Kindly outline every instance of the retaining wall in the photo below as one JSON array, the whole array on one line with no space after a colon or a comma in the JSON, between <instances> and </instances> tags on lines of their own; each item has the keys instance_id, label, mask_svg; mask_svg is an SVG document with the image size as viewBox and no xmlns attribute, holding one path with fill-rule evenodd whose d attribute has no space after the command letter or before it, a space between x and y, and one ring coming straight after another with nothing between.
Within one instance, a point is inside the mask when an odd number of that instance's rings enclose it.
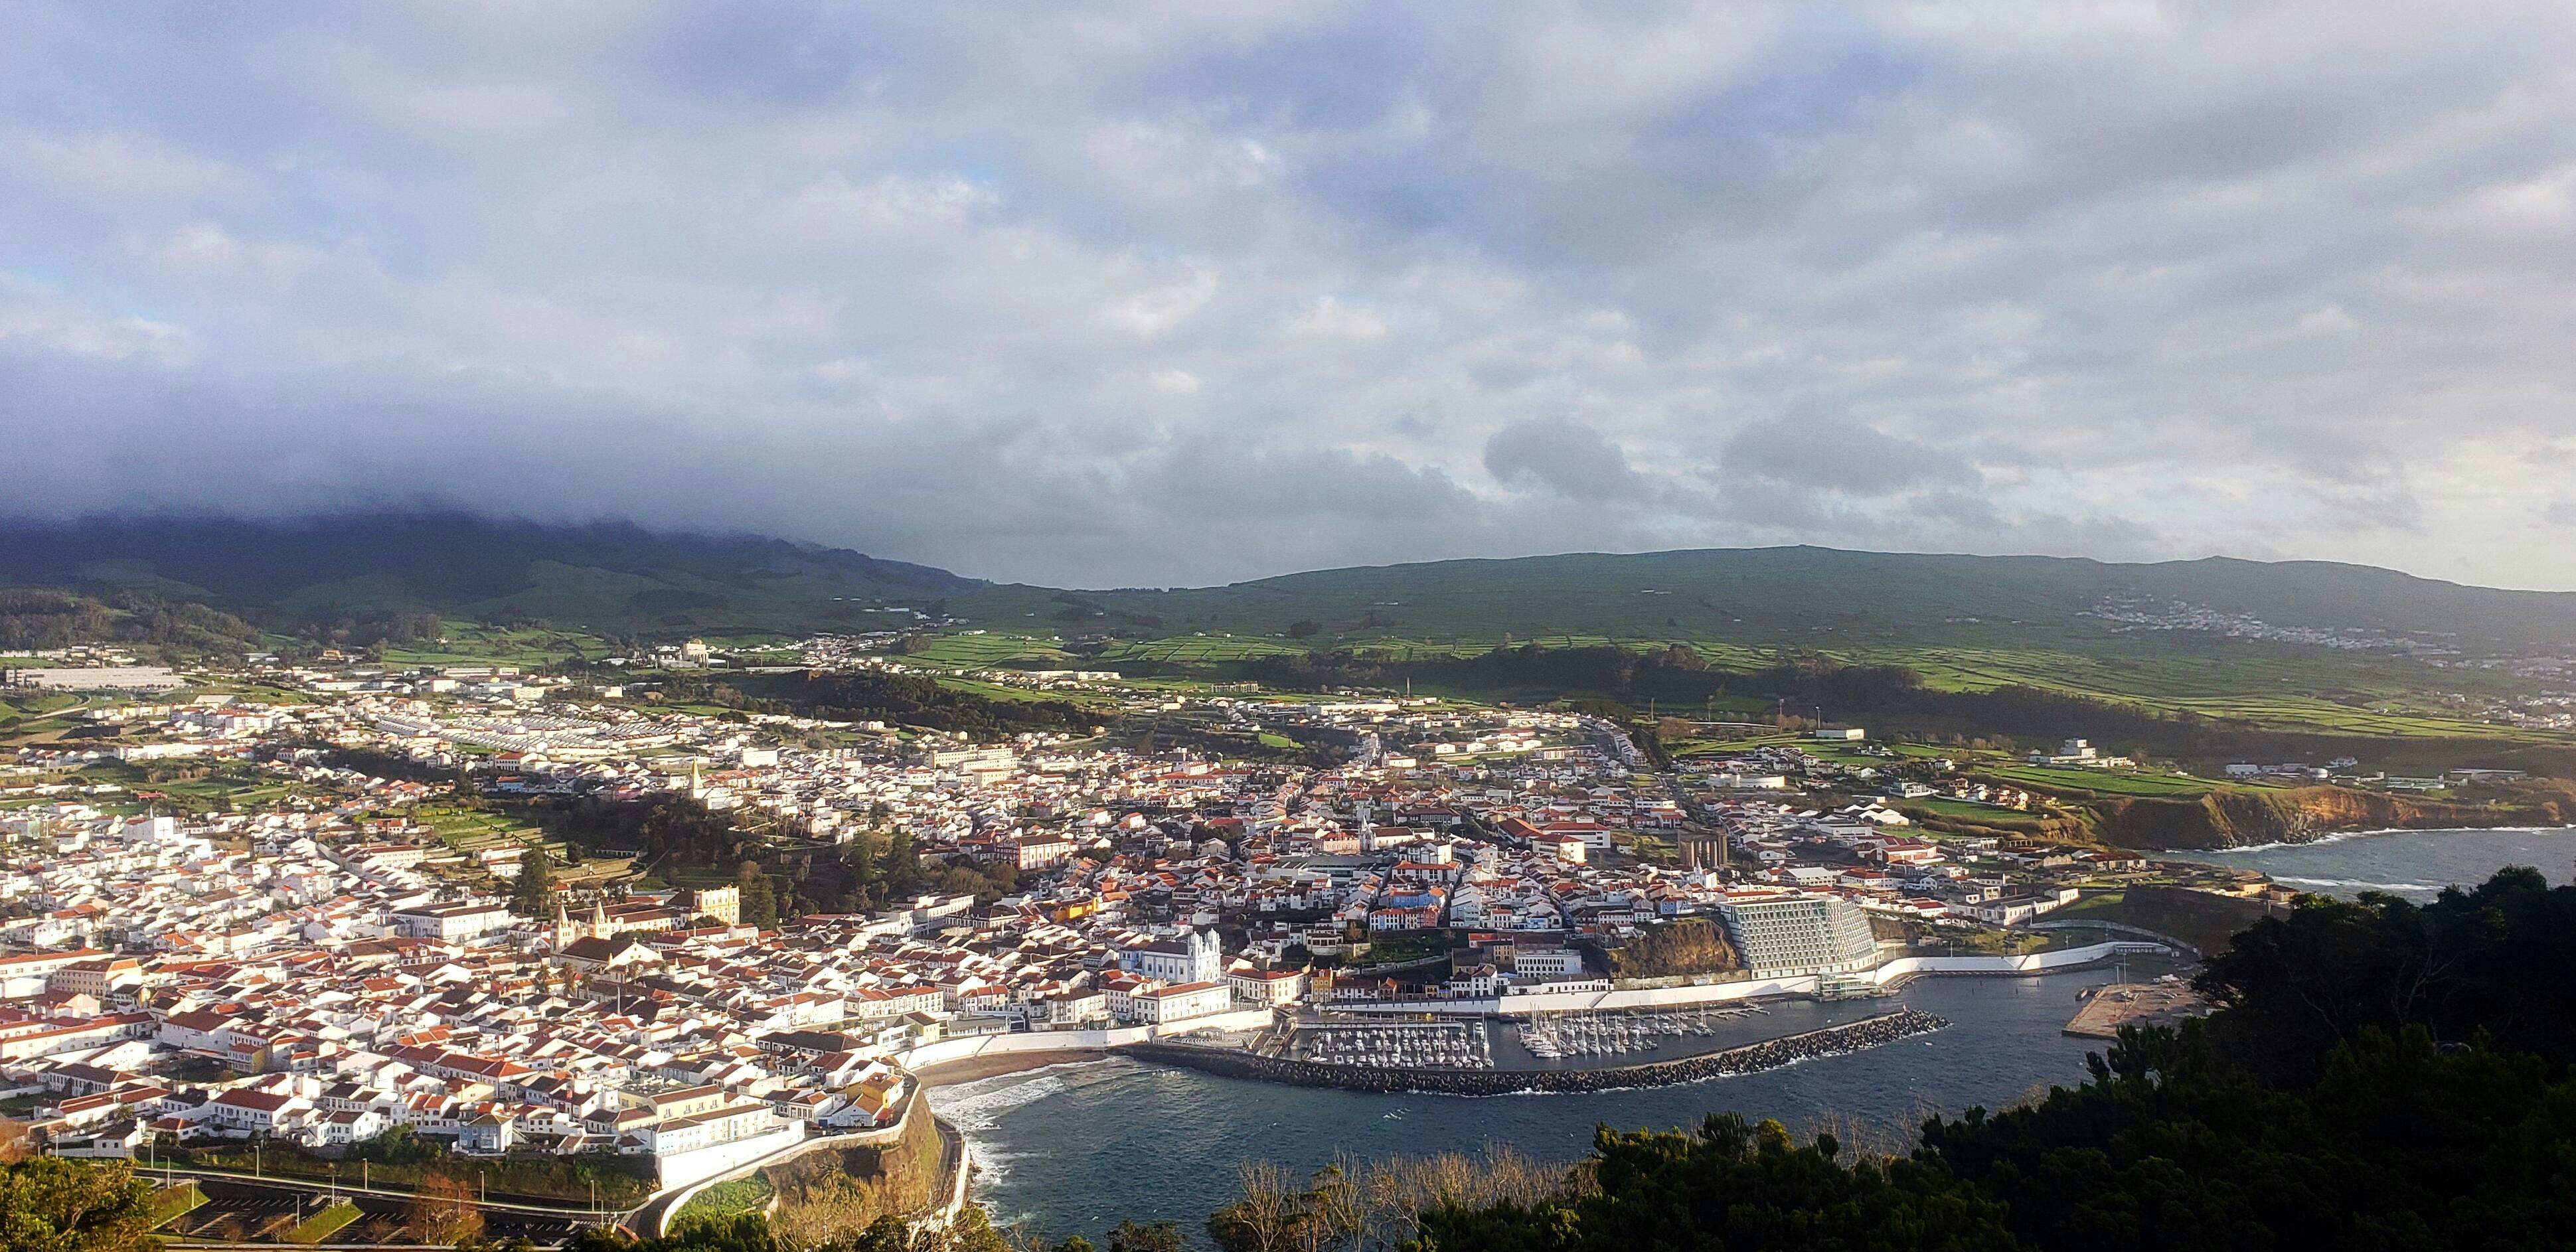
<instances>
[{"instance_id":1,"label":"retaining wall","mask_svg":"<svg viewBox=\"0 0 2576 1252\"><path fill-rule=\"evenodd\" d=\"M759 1161L805 1140L806 1122L792 1122L775 1130L682 1153L657 1157L658 1181L664 1188L684 1187L729 1171L749 1162Z\"/></svg>"}]
</instances>

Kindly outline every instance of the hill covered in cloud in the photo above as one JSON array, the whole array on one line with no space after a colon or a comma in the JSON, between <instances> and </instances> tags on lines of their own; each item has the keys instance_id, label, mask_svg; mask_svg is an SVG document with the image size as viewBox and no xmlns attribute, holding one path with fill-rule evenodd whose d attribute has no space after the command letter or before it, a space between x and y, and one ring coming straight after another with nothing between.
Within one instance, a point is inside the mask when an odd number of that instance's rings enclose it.
<instances>
[{"instance_id":1,"label":"hill covered in cloud","mask_svg":"<svg viewBox=\"0 0 2576 1252\"><path fill-rule=\"evenodd\" d=\"M1389 5L624 7L384 5L265 9L12 4L0 27L0 397L13 513L62 519L109 509L284 516L393 507L792 536L1033 584L1222 583L1286 571L1452 557L1791 544L2149 560L2214 554L2335 558L2500 585L2576 587L2567 396L2576 395L2576 192L2576 10L2512 1L2451 8L2307 4L2070 6L1512 5L1477 17Z\"/></svg>"}]
</instances>

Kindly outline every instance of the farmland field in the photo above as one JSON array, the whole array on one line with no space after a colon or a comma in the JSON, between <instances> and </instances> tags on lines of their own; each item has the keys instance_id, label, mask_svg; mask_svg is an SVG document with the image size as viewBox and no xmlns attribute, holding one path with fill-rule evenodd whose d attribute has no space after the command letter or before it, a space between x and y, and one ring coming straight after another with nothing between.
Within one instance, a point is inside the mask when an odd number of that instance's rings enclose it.
<instances>
[{"instance_id":1,"label":"farmland field","mask_svg":"<svg viewBox=\"0 0 2576 1252\"><path fill-rule=\"evenodd\" d=\"M386 646L383 655L386 664L401 666L431 666L505 664L529 668L552 664L575 652L594 657L606 655L611 649L605 640L586 632L520 627L500 627L457 621L443 623L443 640Z\"/></svg>"},{"instance_id":2,"label":"farmland field","mask_svg":"<svg viewBox=\"0 0 2576 1252\"><path fill-rule=\"evenodd\" d=\"M2029 765L1998 765L1981 767L1975 772L1988 778L2046 790L2160 798L2195 799L2217 789L2215 784L2203 780L2152 773L2050 767Z\"/></svg>"}]
</instances>

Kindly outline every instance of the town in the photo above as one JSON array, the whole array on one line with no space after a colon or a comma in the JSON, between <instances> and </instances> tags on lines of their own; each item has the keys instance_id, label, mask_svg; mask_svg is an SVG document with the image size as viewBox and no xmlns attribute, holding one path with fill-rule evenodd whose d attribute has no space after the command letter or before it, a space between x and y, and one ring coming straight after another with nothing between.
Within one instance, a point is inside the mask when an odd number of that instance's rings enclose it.
<instances>
[{"instance_id":1,"label":"town","mask_svg":"<svg viewBox=\"0 0 2576 1252\"><path fill-rule=\"evenodd\" d=\"M1653 767L1621 726L1594 713L1391 695L1323 697L1126 683L1109 670L986 676L1041 692L1088 691L1098 726L985 740L886 723L679 706L653 689L728 662L694 641L620 663L613 683L490 664L408 668L254 657L241 672L179 674L87 653L20 673L86 696L0 772L0 1066L21 1131L51 1155L226 1162L255 1142L281 1161L334 1162L390 1135L498 1166L535 1159L604 1162L621 1208L737 1171L812 1141L884 1132L916 1106L924 1071L963 1057L1177 1039L1332 1064L1477 1069L1497 1064L1485 1020L1513 1017L1532 1057L1619 1056L1735 1018L1761 995L1867 996L1926 961L2095 959L2103 950L2025 927L2105 886L2182 878L2215 892L2260 896L2260 879L2058 844L1926 832L1895 805L1923 796L2018 811L2032 796L1965 780L1945 759L1898 756L1848 727L1764 736L1759 746ZM816 638L799 655L814 670L902 672L864 640ZM2088 767L2110 764L2079 740L2033 758ZM1389 1010L1447 1013L1429 1030L1386 1025Z\"/></svg>"}]
</instances>

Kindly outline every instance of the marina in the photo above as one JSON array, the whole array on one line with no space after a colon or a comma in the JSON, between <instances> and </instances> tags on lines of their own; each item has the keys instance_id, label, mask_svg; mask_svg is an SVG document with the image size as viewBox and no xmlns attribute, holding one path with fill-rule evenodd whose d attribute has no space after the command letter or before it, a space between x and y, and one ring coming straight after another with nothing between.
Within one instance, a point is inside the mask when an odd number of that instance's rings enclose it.
<instances>
[{"instance_id":1,"label":"marina","mask_svg":"<svg viewBox=\"0 0 2576 1252\"><path fill-rule=\"evenodd\" d=\"M1448 1020L1439 1022L1326 1024L1305 1027L1295 1033L1290 1051L1293 1058L1321 1064L1385 1068L1481 1070L1493 1068L1492 1045L1484 1022Z\"/></svg>"},{"instance_id":2,"label":"marina","mask_svg":"<svg viewBox=\"0 0 2576 1252\"><path fill-rule=\"evenodd\" d=\"M1721 1024L1761 1015L1766 1011L1756 1004L1645 1012L1545 1014L1535 1017L1516 1028L1520 1042L1534 1057L1550 1060L1571 1056L1611 1056L1660 1050L1669 1040L1713 1036Z\"/></svg>"},{"instance_id":3,"label":"marina","mask_svg":"<svg viewBox=\"0 0 2576 1252\"><path fill-rule=\"evenodd\" d=\"M1386 1094L1431 1094L1489 1096L1535 1092L1573 1093L1682 1084L1759 1072L1880 1047L1946 1028L1948 1019L1910 1008L1900 1008L1857 1020L1710 1052L1594 1068L1514 1068L1412 1067L1381 1064L1331 1063L1174 1041L1154 1041L1127 1046L1125 1056L1231 1077Z\"/></svg>"}]
</instances>

